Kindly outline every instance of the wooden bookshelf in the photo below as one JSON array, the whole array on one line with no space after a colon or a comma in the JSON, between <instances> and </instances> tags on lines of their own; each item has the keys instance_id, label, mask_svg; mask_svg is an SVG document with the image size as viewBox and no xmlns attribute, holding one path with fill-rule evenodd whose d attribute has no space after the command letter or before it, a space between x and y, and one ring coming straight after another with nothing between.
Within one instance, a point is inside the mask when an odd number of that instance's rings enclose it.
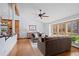
<instances>
[{"instance_id":1,"label":"wooden bookshelf","mask_svg":"<svg viewBox=\"0 0 79 59\"><path fill-rule=\"evenodd\" d=\"M8 31L9 32L12 31L12 20L6 19L2 19L1 21L1 25L2 33L4 31ZM15 32L19 38L19 20L15 20ZM7 30L4 30L5 29ZM9 30L10 30L11 31L9 31Z\"/></svg>"}]
</instances>

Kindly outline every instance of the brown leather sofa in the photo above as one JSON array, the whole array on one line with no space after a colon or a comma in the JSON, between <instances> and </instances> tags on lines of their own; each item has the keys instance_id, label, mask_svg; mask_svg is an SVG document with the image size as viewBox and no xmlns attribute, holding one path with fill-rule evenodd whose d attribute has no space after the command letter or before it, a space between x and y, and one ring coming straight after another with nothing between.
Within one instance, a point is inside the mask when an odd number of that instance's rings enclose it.
<instances>
[{"instance_id":1,"label":"brown leather sofa","mask_svg":"<svg viewBox=\"0 0 79 59\"><path fill-rule=\"evenodd\" d=\"M41 40L38 40L38 46L39 50L44 54L42 55L49 56L56 55L63 52L71 49L71 38L67 37L49 37L45 38L41 38Z\"/></svg>"}]
</instances>

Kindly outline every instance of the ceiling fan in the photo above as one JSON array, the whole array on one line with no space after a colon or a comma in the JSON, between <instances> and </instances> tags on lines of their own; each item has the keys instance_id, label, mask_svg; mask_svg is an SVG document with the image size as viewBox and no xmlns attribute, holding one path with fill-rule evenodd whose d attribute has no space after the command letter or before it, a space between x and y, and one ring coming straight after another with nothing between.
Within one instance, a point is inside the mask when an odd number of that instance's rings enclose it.
<instances>
[{"instance_id":1,"label":"ceiling fan","mask_svg":"<svg viewBox=\"0 0 79 59\"><path fill-rule=\"evenodd\" d=\"M44 17L50 17L46 15L45 14L47 13L42 13L42 12L41 8L39 11L41 12L37 15L42 19Z\"/></svg>"}]
</instances>

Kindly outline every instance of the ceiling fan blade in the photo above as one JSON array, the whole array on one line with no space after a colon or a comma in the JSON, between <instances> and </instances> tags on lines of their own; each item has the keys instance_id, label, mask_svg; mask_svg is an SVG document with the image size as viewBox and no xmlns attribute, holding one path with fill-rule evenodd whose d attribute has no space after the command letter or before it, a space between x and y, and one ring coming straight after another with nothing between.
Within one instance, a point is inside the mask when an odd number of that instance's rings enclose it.
<instances>
[{"instance_id":1,"label":"ceiling fan blade","mask_svg":"<svg viewBox=\"0 0 79 59\"><path fill-rule=\"evenodd\" d=\"M46 14L47 13L43 13L42 15Z\"/></svg>"},{"instance_id":2,"label":"ceiling fan blade","mask_svg":"<svg viewBox=\"0 0 79 59\"><path fill-rule=\"evenodd\" d=\"M48 16L42 16L45 17L50 17Z\"/></svg>"}]
</instances>

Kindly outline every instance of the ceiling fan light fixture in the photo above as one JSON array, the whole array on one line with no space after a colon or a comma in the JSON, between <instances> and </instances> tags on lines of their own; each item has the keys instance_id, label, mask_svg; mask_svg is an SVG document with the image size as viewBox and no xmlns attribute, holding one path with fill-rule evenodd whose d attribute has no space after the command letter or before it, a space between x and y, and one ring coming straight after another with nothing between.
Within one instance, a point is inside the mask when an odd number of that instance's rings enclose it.
<instances>
[{"instance_id":1,"label":"ceiling fan light fixture","mask_svg":"<svg viewBox=\"0 0 79 59\"><path fill-rule=\"evenodd\" d=\"M39 9L40 14L39 12L38 17L40 17L40 19L43 19L43 17L50 17L44 14L46 14L44 11L43 14L41 9Z\"/></svg>"}]
</instances>

